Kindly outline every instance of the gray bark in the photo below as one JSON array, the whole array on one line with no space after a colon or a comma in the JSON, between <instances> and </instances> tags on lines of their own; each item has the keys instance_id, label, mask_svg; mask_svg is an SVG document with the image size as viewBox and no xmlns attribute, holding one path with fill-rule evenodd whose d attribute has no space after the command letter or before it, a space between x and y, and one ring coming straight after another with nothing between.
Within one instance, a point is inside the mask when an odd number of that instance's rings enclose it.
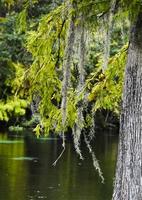
<instances>
[{"instance_id":1,"label":"gray bark","mask_svg":"<svg viewBox=\"0 0 142 200\"><path fill-rule=\"evenodd\" d=\"M142 200L142 13L140 13L137 18L137 20L134 25L131 32L130 42L128 54L127 67L126 65L125 79L123 97L123 102L121 118L120 123L120 132L119 141L118 156L116 172L116 178L114 187L113 200Z\"/></svg>"}]
</instances>

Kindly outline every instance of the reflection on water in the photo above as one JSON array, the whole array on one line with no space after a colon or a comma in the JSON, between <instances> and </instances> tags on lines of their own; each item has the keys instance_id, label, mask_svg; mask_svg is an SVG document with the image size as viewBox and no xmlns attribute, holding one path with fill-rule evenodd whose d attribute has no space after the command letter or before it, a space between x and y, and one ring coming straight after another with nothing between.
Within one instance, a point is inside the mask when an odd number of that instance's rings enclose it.
<instances>
[{"instance_id":1,"label":"reflection on water","mask_svg":"<svg viewBox=\"0 0 142 200\"><path fill-rule=\"evenodd\" d=\"M100 134L96 137L95 150L98 159L99 159L105 179L105 184L102 184L100 179L97 174L92 165L91 157L83 146L82 148L85 159L84 161L80 161L74 151L72 143L67 143L66 151L55 168L51 165L55 161L61 150L61 141L57 140L38 140L30 138L11 138L6 134L0 134L0 200L36 200L40 199L55 200L110 200L111 198L115 164L117 147L117 136L110 136L107 134Z\"/></svg>"}]
</instances>

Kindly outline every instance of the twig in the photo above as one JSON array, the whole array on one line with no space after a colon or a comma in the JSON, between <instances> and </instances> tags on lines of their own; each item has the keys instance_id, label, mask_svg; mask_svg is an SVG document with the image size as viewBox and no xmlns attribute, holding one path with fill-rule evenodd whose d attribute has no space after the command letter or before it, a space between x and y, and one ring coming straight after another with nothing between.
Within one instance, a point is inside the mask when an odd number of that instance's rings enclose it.
<instances>
[{"instance_id":1,"label":"twig","mask_svg":"<svg viewBox=\"0 0 142 200\"><path fill-rule=\"evenodd\" d=\"M52 165L55 167L57 163L62 156L65 150L65 146L63 146L63 150L62 151L58 157L54 162Z\"/></svg>"}]
</instances>

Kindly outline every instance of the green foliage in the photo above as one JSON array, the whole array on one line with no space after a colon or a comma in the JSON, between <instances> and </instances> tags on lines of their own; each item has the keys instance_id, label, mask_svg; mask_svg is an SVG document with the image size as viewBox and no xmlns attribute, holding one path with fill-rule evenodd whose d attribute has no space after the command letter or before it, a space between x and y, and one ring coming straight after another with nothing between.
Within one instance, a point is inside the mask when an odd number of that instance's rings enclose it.
<instances>
[{"instance_id":1,"label":"green foliage","mask_svg":"<svg viewBox=\"0 0 142 200\"><path fill-rule=\"evenodd\" d=\"M89 92L88 103L94 107L94 111L101 109L106 109L118 113L121 99L124 67L126 62L126 52L127 47L121 47L128 42L128 30L130 24L128 18L134 19L141 6L140 0L134 0L130 2L127 0L119 0L115 6L114 21L114 26L112 32L110 57L108 69L102 74L103 39L104 35L99 32L104 25L105 20L108 19L108 15L113 1L103 0L93 1L91 0L73 1L74 5L73 10L61 1L55 1L54 8L52 1L47 2L43 0L39 1L35 0L31 1L22 1L4 0L0 6L5 7L5 12L0 19L0 65L1 69L0 80L1 115L0 120L7 120L13 116L24 115L30 95L30 101L34 101L36 98L40 99L39 108L41 122L47 134L51 131L60 132L74 126L78 120L77 109L84 99L85 94ZM61 102L61 91L63 76L63 71L62 67L64 59L65 41L66 35L68 31L68 25L71 15L76 16L75 24L76 28L80 23L80 16L83 16L84 22L84 27L88 30L91 41L88 46L86 52L87 61L85 66L86 78L86 88L83 88L79 95L76 88L78 81L78 63L72 58L71 82L67 97L67 114L65 127L62 127ZM91 125L91 112L87 111L86 116L86 124L82 125L86 127ZM25 107L21 103L22 101L26 102ZM36 132L39 132L39 127L37 126ZM125 24L122 23L125 17ZM8 9L4 6L7 5Z\"/></svg>"},{"instance_id":2,"label":"green foliage","mask_svg":"<svg viewBox=\"0 0 142 200\"><path fill-rule=\"evenodd\" d=\"M24 129L24 128L19 126L19 125L15 126L11 126L9 127L9 131L18 133L23 131Z\"/></svg>"},{"instance_id":3,"label":"green foliage","mask_svg":"<svg viewBox=\"0 0 142 200\"><path fill-rule=\"evenodd\" d=\"M68 100L67 109L67 127L73 127L75 123L77 120L77 104L76 93L72 91L71 92Z\"/></svg>"},{"instance_id":4,"label":"green foliage","mask_svg":"<svg viewBox=\"0 0 142 200\"><path fill-rule=\"evenodd\" d=\"M35 127L39 122L39 118L40 118L39 114L35 114L30 118L32 119L27 119L22 122L21 125L23 127L28 128Z\"/></svg>"},{"instance_id":5,"label":"green foliage","mask_svg":"<svg viewBox=\"0 0 142 200\"><path fill-rule=\"evenodd\" d=\"M91 91L88 97L89 101L94 101L94 111L96 111L99 109L103 109L112 111L118 114L119 114L121 97L122 95L123 78L125 63L126 65L127 50L128 46L126 44L118 53L109 60L109 66L105 72L106 73L102 73L101 61L99 64L99 67L97 72L91 74L91 77L87 80L87 84L89 89L91 88Z\"/></svg>"},{"instance_id":6,"label":"green foliage","mask_svg":"<svg viewBox=\"0 0 142 200\"><path fill-rule=\"evenodd\" d=\"M26 109L28 105L26 100L20 99L16 97L12 97L14 98L7 99L7 101L6 102L2 101L0 101L0 121L7 121L12 117L16 117L25 115L25 109Z\"/></svg>"},{"instance_id":7,"label":"green foliage","mask_svg":"<svg viewBox=\"0 0 142 200\"><path fill-rule=\"evenodd\" d=\"M88 89L82 91L82 97L77 95L74 84L68 92L67 111L67 119L64 127L62 127L62 118L60 106L61 100L62 71L62 65L64 57L65 42L64 42L68 23L67 16L74 14L75 10L65 12L66 7L62 5L53 10L48 14L43 16L40 21L37 30L28 32L27 44L27 48L33 57L33 62L29 70L30 90L32 100L36 95L40 98L39 110L41 117L41 122L47 134L51 131L60 132L63 130L67 130L68 126L72 128L77 121L77 112L78 104L81 102L84 95L88 90ZM91 68L95 67L96 72L92 74L90 79L85 82L91 91L89 97L89 101L92 101L92 104L95 105L94 110L101 109L107 109L118 113L122 90L123 75L125 63L126 53L125 50L118 50L126 43L127 39L126 37L122 42L120 34L120 26L115 27L115 36L112 40L113 53L112 51L110 56L114 56L110 60L109 66L104 75L99 73L99 77L95 77L98 72L102 70L102 61L99 59L102 54L102 45L100 48L100 41L95 40L95 47L91 55L96 54L95 59L92 63L92 57L88 57ZM77 5L77 10L79 13L83 9L84 14L86 11L88 6L96 6L93 14L97 17L97 24L99 19L98 15L103 12L105 13L109 8L110 4L107 2L90 3L85 0ZM86 124L83 126L90 126L91 122L90 114L86 114ZM72 80L76 80L77 73L73 73L72 76ZM96 30L94 26L93 31L96 36ZM86 70L89 74L88 66L86 66ZM90 82L95 81L95 86ZM99 33L95 39L99 38ZM76 24L80 23L77 19ZM125 52L125 56L124 57L123 51Z\"/></svg>"},{"instance_id":8,"label":"green foliage","mask_svg":"<svg viewBox=\"0 0 142 200\"><path fill-rule=\"evenodd\" d=\"M56 9L49 14L45 15L41 20L38 27L37 31L33 31L29 32L27 42L27 49L32 53L34 60L32 65L29 71L29 75L30 85L32 86L30 91L34 99L35 95L41 97L40 108L39 106L41 116L43 119L43 123L48 133L50 129L51 130L57 120L59 121L60 114L59 115L60 108L59 110L59 105L61 98L61 82L60 78L61 70L61 66L63 54L65 29L64 25L65 21L63 17L59 17L63 11L63 7L61 6ZM58 128L58 121L56 130Z\"/></svg>"},{"instance_id":9,"label":"green foliage","mask_svg":"<svg viewBox=\"0 0 142 200\"><path fill-rule=\"evenodd\" d=\"M25 33L27 29L27 9L26 8L22 10L19 14L17 18L17 24L16 22L17 26L16 29L19 34L21 33Z\"/></svg>"},{"instance_id":10,"label":"green foliage","mask_svg":"<svg viewBox=\"0 0 142 200\"><path fill-rule=\"evenodd\" d=\"M34 131L38 139L40 136L41 132L41 128L39 124L34 128L33 132Z\"/></svg>"},{"instance_id":11,"label":"green foliage","mask_svg":"<svg viewBox=\"0 0 142 200\"><path fill-rule=\"evenodd\" d=\"M9 7L13 5L14 5L15 1L16 0L2 0L2 4L3 3Z\"/></svg>"},{"instance_id":12,"label":"green foliage","mask_svg":"<svg viewBox=\"0 0 142 200\"><path fill-rule=\"evenodd\" d=\"M28 65L26 64L29 63L29 56L23 46L25 36L21 34L19 34L15 31L15 27L17 18L17 14L14 12L10 13L12 14L7 14L5 18L4 16L1 21L0 38L0 66L1 70L0 77L0 121L8 121L13 118L17 118L21 116L24 116L26 111L27 106L29 105L28 100L25 99L25 87L23 84L25 69L26 69L24 65Z\"/></svg>"}]
</instances>

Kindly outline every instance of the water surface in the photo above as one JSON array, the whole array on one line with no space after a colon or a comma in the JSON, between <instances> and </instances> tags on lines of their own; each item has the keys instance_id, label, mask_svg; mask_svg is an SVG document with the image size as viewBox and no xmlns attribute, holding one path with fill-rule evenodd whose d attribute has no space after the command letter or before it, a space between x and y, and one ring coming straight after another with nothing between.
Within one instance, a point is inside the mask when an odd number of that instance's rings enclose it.
<instances>
[{"instance_id":1,"label":"water surface","mask_svg":"<svg viewBox=\"0 0 142 200\"><path fill-rule=\"evenodd\" d=\"M91 157L83 144L82 148L83 154L85 158L84 161L80 161L74 150L73 146L71 142L67 142L66 151L55 167L51 166L61 151L61 141L56 139L44 139L38 140L31 137L15 137L5 133L0 133L0 200L36 200L40 199L55 200L111 200L113 179L114 177L114 171L116 159L117 147L117 136L104 133L106 134L99 133L96 137L96 142L94 143L95 153L100 162L101 167L105 178L105 184L102 184L100 179L93 167Z\"/></svg>"}]
</instances>

